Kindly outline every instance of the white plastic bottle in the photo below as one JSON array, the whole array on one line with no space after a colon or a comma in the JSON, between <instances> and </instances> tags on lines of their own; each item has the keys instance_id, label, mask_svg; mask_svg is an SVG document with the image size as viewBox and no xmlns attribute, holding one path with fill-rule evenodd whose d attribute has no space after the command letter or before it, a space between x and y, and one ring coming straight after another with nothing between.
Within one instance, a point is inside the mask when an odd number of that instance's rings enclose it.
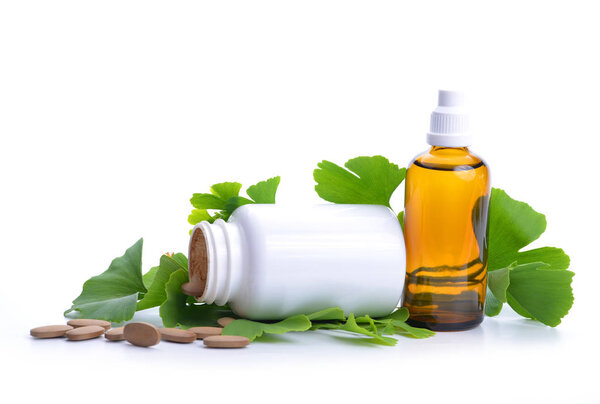
<instances>
[{"instance_id":1,"label":"white plastic bottle","mask_svg":"<svg viewBox=\"0 0 600 404\"><path fill-rule=\"evenodd\" d=\"M237 315L251 319L274 320L297 314L309 313L331 307L340 307L348 314L382 316L389 314L398 305L404 281L405 261L405 250L402 230L394 213L388 207L373 205L319 205L301 209L271 204L252 204L239 207L226 222L219 219L214 223L202 222L195 226L190 239L189 252L190 282L183 288L186 293L198 296L200 301L222 305L228 304Z\"/></svg>"}]
</instances>

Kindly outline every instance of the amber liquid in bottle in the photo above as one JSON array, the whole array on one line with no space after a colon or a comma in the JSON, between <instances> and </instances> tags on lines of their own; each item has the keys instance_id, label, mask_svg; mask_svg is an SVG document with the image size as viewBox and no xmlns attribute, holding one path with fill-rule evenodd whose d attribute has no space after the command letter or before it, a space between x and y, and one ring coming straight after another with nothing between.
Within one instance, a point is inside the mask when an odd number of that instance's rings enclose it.
<instances>
[{"instance_id":1,"label":"amber liquid in bottle","mask_svg":"<svg viewBox=\"0 0 600 404\"><path fill-rule=\"evenodd\" d=\"M407 264L406 279L403 296L403 306L408 308L410 313L409 324L441 331L455 331L473 328L482 322L486 291L487 269L487 238L490 185L489 171L482 159L473 154L465 147L454 148L433 146L429 151L415 158L407 170L406 182L404 223L407 254Z\"/></svg>"}]
</instances>

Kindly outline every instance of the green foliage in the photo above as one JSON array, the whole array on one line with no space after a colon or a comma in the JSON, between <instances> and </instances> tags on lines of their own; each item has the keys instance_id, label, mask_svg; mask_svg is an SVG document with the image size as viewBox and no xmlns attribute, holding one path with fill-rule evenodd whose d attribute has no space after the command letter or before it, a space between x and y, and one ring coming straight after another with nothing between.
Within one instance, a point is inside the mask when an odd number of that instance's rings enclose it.
<instances>
[{"instance_id":1,"label":"green foliage","mask_svg":"<svg viewBox=\"0 0 600 404\"><path fill-rule=\"evenodd\" d=\"M404 322L405 321L409 318L409 314L410 314L408 309L404 307L401 307L396 310L388 316L385 317L379 320L382 321L388 320L400 321Z\"/></svg>"},{"instance_id":2,"label":"green foliage","mask_svg":"<svg viewBox=\"0 0 600 404\"><path fill-rule=\"evenodd\" d=\"M573 304L571 284L574 273L567 270L571 261L561 248L545 247L520 251L545 232L546 218L526 204L512 199L502 190L494 188L490 197L488 252L488 286L485 311L488 316L498 315L506 302L522 316L536 320L550 326L557 326ZM181 292L181 285L188 281L188 260L183 254L163 255L158 266L153 267L142 277L141 264L143 239L140 239L120 257L114 259L107 270L85 282L81 295L74 300L71 308L65 314L76 310L85 318L95 318L118 322L131 319L136 311L158 306L163 323L167 327L217 326L217 318L234 315L229 308L200 303ZM362 340L377 344L394 345L398 340L385 335L399 335L415 338L426 338L435 334L431 331L406 324L409 314L407 308L400 308L388 316L380 318L347 316L338 307L324 309L314 313L297 315L278 322L263 322L239 319L232 322L223 330L225 335L244 335L252 340L266 334L281 334L286 332L323 329L341 331L366 336ZM343 168L324 160L314 172L317 193L324 199L336 203L376 204L388 206L392 194L404 179L407 171L380 156L354 158L348 161ZM280 177L275 177L251 186L246 190L248 198L239 195L242 185L236 182L227 182L213 185L207 194L194 194L191 200L194 209L188 219L192 225L204 220L211 222L219 218L226 220L237 207L252 203L274 203ZM398 219L403 227L404 213L399 212Z\"/></svg>"},{"instance_id":3,"label":"green foliage","mask_svg":"<svg viewBox=\"0 0 600 404\"><path fill-rule=\"evenodd\" d=\"M543 262L549 265L549 269L562 270L567 269L570 264L570 258L562 249L553 247L542 247L517 253L517 262L520 264L539 262Z\"/></svg>"},{"instance_id":4,"label":"green foliage","mask_svg":"<svg viewBox=\"0 0 600 404\"><path fill-rule=\"evenodd\" d=\"M419 339L431 337L436 334L432 331L424 328L413 327L406 323L406 321L409 317L409 312L407 308L403 307L398 309L387 317L374 320L380 325L384 325L384 332L397 334Z\"/></svg>"},{"instance_id":5,"label":"green foliage","mask_svg":"<svg viewBox=\"0 0 600 404\"><path fill-rule=\"evenodd\" d=\"M485 304L485 315L492 317L498 315L501 311L504 303L497 299L488 287L487 290Z\"/></svg>"},{"instance_id":6,"label":"green foliage","mask_svg":"<svg viewBox=\"0 0 600 404\"><path fill-rule=\"evenodd\" d=\"M346 322L340 326L336 329L364 335L368 337L367 341L379 344L392 346L396 344L397 340L393 338L383 336L377 333L377 329L373 321L369 322L370 327L371 325L371 331L357 324L354 314L351 313L348 317Z\"/></svg>"},{"instance_id":7,"label":"green foliage","mask_svg":"<svg viewBox=\"0 0 600 404\"><path fill-rule=\"evenodd\" d=\"M255 203L266 204L274 204L277 190L280 182L280 178L279 176L272 178L265 181L262 181L254 185L250 186L247 190L247 194Z\"/></svg>"},{"instance_id":8,"label":"green foliage","mask_svg":"<svg viewBox=\"0 0 600 404\"><path fill-rule=\"evenodd\" d=\"M172 273L180 269L187 271L188 269L187 257L179 252L171 257L165 254L160 259L160 264L154 276L153 281L149 287L147 292L137 304L137 310L142 310L161 305L167 298L166 291L166 284L169 280Z\"/></svg>"},{"instance_id":9,"label":"green foliage","mask_svg":"<svg viewBox=\"0 0 600 404\"><path fill-rule=\"evenodd\" d=\"M488 272L487 289L485 307L485 314L489 316L495 316L499 314L503 305L507 300L506 292L510 282L509 271L516 265L516 261L508 267Z\"/></svg>"},{"instance_id":10,"label":"green foliage","mask_svg":"<svg viewBox=\"0 0 600 404\"><path fill-rule=\"evenodd\" d=\"M193 225L194 225L203 221L207 221L211 223L212 223L217 219L218 219L217 215L212 216L206 209L193 209L188 217L188 222Z\"/></svg>"},{"instance_id":11,"label":"green foliage","mask_svg":"<svg viewBox=\"0 0 600 404\"><path fill-rule=\"evenodd\" d=\"M84 286L84 291L70 310L79 310L84 318L97 318L118 322L131 319L135 311L160 306L159 313L165 327L216 326L219 318L234 315L229 308L212 304L199 303L182 292L181 285L189 280L188 269L188 260L184 254L162 255L159 266L154 267L143 276L141 274L142 239L126 252L124 256L115 259L107 271L100 275L89 280ZM431 331L412 327L405 323L409 313L406 308L400 308L385 318L373 319L368 316L356 318L351 313L347 319L340 307L334 307L307 314L295 315L278 322L264 322L239 319L230 323L222 332L226 335L243 335L253 340L265 334L280 334L292 331L301 331L321 329L339 330L366 336L364 341L386 345L395 345L396 339L384 336L395 334L418 338L424 338L435 334Z\"/></svg>"},{"instance_id":12,"label":"green foliage","mask_svg":"<svg viewBox=\"0 0 600 404\"><path fill-rule=\"evenodd\" d=\"M338 307L326 309L316 312L307 315L309 320L313 321L334 320L340 320L344 321L346 319L344 311Z\"/></svg>"},{"instance_id":13,"label":"green foliage","mask_svg":"<svg viewBox=\"0 0 600 404\"><path fill-rule=\"evenodd\" d=\"M146 289L142 277L141 266L143 239L140 239L126 251L124 255L113 260L108 269L101 274L91 278L84 283L82 292L73 302L72 307L64 313L67 314L72 311L79 311L84 318L102 319L114 322L119 322L131 319L136 311L138 293L145 293Z\"/></svg>"},{"instance_id":14,"label":"green foliage","mask_svg":"<svg viewBox=\"0 0 600 404\"><path fill-rule=\"evenodd\" d=\"M187 328L197 326L218 326L217 318L234 315L228 308L214 305L188 303L188 296L181 291L181 284L188 282L188 272L184 269L179 269L171 273L168 281L165 286L167 299L160 305L159 313L165 327L176 327Z\"/></svg>"},{"instance_id":15,"label":"green foliage","mask_svg":"<svg viewBox=\"0 0 600 404\"><path fill-rule=\"evenodd\" d=\"M331 162L324 160L318 164L319 168L314 170L314 178L317 183L315 190L322 199L335 203L346 204L378 204L390 207L390 197L406 176L406 169L389 162L385 157L379 156L372 157L357 157L346 162L345 169Z\"/></svg>"},{"instance_id":16,"label":"green foliage","mask_svg":"<svg viewBox=\"0 0 600 404\"><path fill-rule=\"evenodd\" d=\"M517 263L514 263L509 266L495 271L488 272L488 286L490 290L495 296L499 301L504 303L507 301L506 294L507 289L510 283L509 271L515 267Z\"/></svg>"},{"instance_id":17,"label":"green foliage","mask_svg":"<svg viewBox=\"0 0 600 404\"><path fill-rule=\"evenodd\" d=\"M524 202L517 201L509 197L506 192L500 189L494 188L491 194L489 211L488 262L488 270L492 271L506 267L518 260L518 251L540 237L546 228L546 220L544 215L537 212Z\"/></svg>"},{"instance_id":18,"label":"green foliage","mask_svg":"<svg viewBox=\"0 0 600 404\"><path fill-rule=\"evenodd\" d=\"M404 232L404 211L401 211L397 216L401 226L401 227Z\"/></svg>"},{"instance_id":19,"label":"green foliage","mask_svg":"<svg viewBox=\"0 0 600 404\"><path fill-rule=\"evenodd\" d=\"M181 291L181 285L189 280L187 259L184 254L165 255L161 256L159 266L154 267L143 276L141 274L142 239L126 252L124 256L115 259L107 271L100 275L89 280L84 286L84 290L71 309L80 311L84 318L99 318L115 322L131 319L135 311L160 306L159 311L164 326L187 328L195 326L216 326L219 318L233 315L229 308L210 304L198 303ZM386 345L395 345L396 339L384 336L394 334L422 338L434 335L431 331L412 327L405 323L409 312L404 308L399 309L385 318L373 319L368 316L356 318L351 313L347 319L340 307L334 307L307 314L296 315L278 322L263 322L239 319L232 322L222 331L226 335L243 335L253 340L265 334L280 334L292 331L305 331L311 329L329 329L361 334L368 337L365 341Z\"/></svg>"},{"instance_id":20,"label":"green foliage","mask_svg":"<svg viewBox=\"0 0 600 404\"><path fill-rule=\"evenodd\" d=\"M504 190L492 188L489 211L488 262L488 286L485 311L486 315L493 316L499 314L504 303L508 303L517 313L551 326L557 325L562 317L568 313L573 301L571 285L572 272L566 271L570 263L569 257L562 249L554 247L545 247L524 251L520 251L539 237L546 230L546 219L544 215L537 212L526 203L514 200ZM328 161L322 161L314 172L315 188L321 198L334 203L355 204L369 203L389 206L390 197L394 191L405 178L406 170L397 166L381 156L359 157L349 160L345 165L346 169ZM399 212L398 219L404 230L404 212ZM527 264L545 263L544 267L532 267ZM560 271L556 274L550 274L549 271ZM388 324L387 332L392 330ZM551 295L555 299L547 299Z\"/></svg>"},{"instance_id":21,"label":"green foliage","mask_svg":"<svg viewBox=\"0 0 600 404\"><path fill-rule=\"evenodd\" d=\"M516 312L525 317L537 320L549 326L557 326L568 312L573 302L571 281L574 274L566 270L571 261L561 248L545 247L524 251L519 251L543 234L546 227L545 216L537 212L526 203L514 200L503 190L492 188L489 212L488 287L485 312L489 317L499 314L504 303L508 303Z\"/></svg>"},{"instance_id":22,"label":"green foliage","mask_svg":"<svg viewBox=\"0 0 600 404\"><path fill-rule=\"evenodd\" d=\"M362 334L371 337L365 341L386 345L395 345L396 341L394 338L386 337L382 335L400 335L413 338L427 338L436 334L429 330L410 326L406 322L409 316L409 311L405 308L399 308L389 315L381 318L372 318L368 316L355 317L350 314L345 323L343 318L338 321L313 321L312 330L318 329L339 330Z\"/></svg>"},{"instance_id":23,"label":"green foliage","mask_svg":"<svg viewBox=\"0 0 600 404\"><path fill-rule=\"evenodd\" d=\"M142 277L145 288L148 289L151 285L153 282L157 272L160 266L156 266L151 268Z\"/></svg>"},{"instance_id":24,"label":"green foliage","mask_svg":"<svg viewBox=\"0 0 600 404\"><path fill-rule=\"evenodd\" d=\"M390 335L395 334L418 338L424 338L434 335L432 331L409 326L405 322L408 317L408 309L400 308L385 318L373 319L368 316L363 316L356 318L353 313L346 317L340 308L335 307L304 315L296 315L279 322L264 322L239 319L232 322L224 328L223 335L238 335L248 337L251 341L265 334L280 334L292 331L301 331L322 329L344 331L355 334L359 334L369 337L361 340L368 342L385 345L396 345L397 339L390 337L385 337L384 334Z\"/></svg>"},{"instance_id":25,"label":"green foliage","mask_svg":"<svg viewBox=\"0 0 600 404\"><path fill-rule=\"evenodd\" d=\"M394 327L396 334L403 335L418 339L428 338L436 334L429 329L414 327L404 322L401 322L396 320L392 320L390 324Z\"/></svg>"},{"instance_id":26,"label":"green foliage","mask_svg":"<svg viewBox=\"0 0 600 404\"><path fill-rule=\"evenodd\" d=\"M571 287L571 283L574 273L567 270L555 270L545 263L534 263L518 265L510 271L510 283L507 289L507 300L509 305L521 315L531 318L553 327L558 325L571 307L574 299Z\"/></svg>"},{"instance_id":27,"label":"green foliage","mask_svg":"<svg viewBox=\"0 0 600 404\"><path fill-rule=\"evenodd\" d=\"M244 336L250 339L251 341L261 336L265 333L272 334L281 334L293 331L307 331L311 326L311 322L306 315L296 315L275 323L260 322L243 319L239 319L231 322L223 329L223 335L235 335Z\"/></svg>"},{"instance_id":28,"label":"green foliage","mask_svg":"<svg viewBox=\"0 0 600 404\"><path fill-rule=\"evenodd\" d=\"M230 198L239 195L239 190L240 192L242 184L235 182L224 182L226 183L221 183L213 185L210 189L212 195L218 197L222 201L226 201ZM222 209L223 207L221 206L215 209Z\"/></svg>"},{"instance_id":29,"label":"green foliage","mask_svg":"<svg viewBox=\"0 0 600 404\"><path fill-rule=\"evenodd\" d=\"M193 225L203 221L207 221L211 223L218 219L228 220L229 216L240 206L253 203L275 203L275 195L280 182L280 177L274 177L251 186L246 191L248 195L251 199L246 198L239 195L242 185L237 182L226 182L213 185L210 189L210 193L194 193L190 201L194 208L188 217L188 222ZM217 211L212 215L209 211Z\"/></svg>"}]
</instances>

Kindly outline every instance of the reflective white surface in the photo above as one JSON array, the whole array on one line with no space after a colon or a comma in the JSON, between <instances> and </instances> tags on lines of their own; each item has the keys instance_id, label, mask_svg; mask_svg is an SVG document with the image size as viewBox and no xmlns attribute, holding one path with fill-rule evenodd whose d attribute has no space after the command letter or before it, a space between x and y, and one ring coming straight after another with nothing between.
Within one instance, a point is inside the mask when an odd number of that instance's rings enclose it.
<instances>
[{"instance_id":1,"label":"reflective white surface","mask_svg":"<svg viewBox=\"0 0 600 404\"><path fill-rule=\"evenodd\" d=\"M236 210L225 227L237 232L243 247L237 249L241 254L237 260L242 263L233 278L239 278L237 289L228 299L234 311L242 316L253 319L282 319L296 314L311 313L328 307L340 307L347 313L379 317L389 314L397 305L401 295L405 276L405 251L402 230L394 213L387 207L375 205L343 205L323 204L304 206L291 206L283 204L269 205L245 205ZM216 268L222 267L219 262L214 262Z\"/></svg>"}]
</instances>

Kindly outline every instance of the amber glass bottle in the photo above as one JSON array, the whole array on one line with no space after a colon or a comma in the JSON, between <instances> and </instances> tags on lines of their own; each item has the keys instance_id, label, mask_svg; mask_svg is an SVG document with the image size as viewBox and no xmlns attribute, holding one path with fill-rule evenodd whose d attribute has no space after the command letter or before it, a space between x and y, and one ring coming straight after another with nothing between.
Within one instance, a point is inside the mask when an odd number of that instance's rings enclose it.
<instances>
[{"instance_id":1,"label":"amber glass bottle","mask_svg":"<svg viewBox=\"0 0 600 404\"><path fill-rule=\"evenodd\" d=\"M490 191L489 171L483 160L470 152L467 147L471 138L466 134L467 126L460 94L440 91L440 105L432 114L432 128L428 136L428 142L434 146L427 152L415 158L407 169L404 224L407 255L406 278L402 304L410 310L410 324L435 330L446 331L464 330L475 327L482 321L486 290L488 206Z\"/></svg>"}]
</instances>

